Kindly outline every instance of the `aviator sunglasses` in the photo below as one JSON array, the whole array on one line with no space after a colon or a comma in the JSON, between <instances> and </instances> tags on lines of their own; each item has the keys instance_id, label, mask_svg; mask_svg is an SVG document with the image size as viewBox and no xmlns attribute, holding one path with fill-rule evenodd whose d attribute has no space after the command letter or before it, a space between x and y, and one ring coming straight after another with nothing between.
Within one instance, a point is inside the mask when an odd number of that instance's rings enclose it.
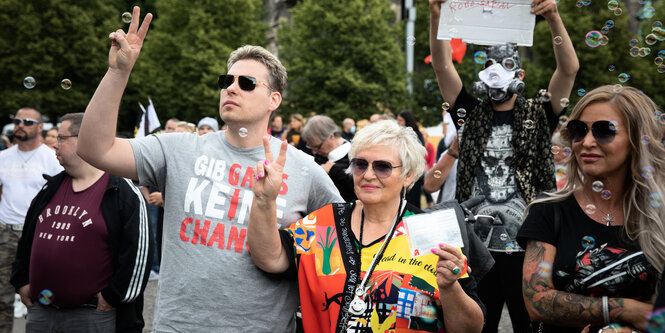
<instances>
[{"instance_id":1,"label":"aviator sunglasses","mask_svg":"<svg viewBox=\"0 0 665 333\"><path fill-rule=\"evenodd\" d=\"M605 144L611 143L616 135L617 127L616 122L604 121L596 121L591 126L591 131L593 136L598 143ZM574 143L582 141L586 136L589 130L587 124L579 120L570 120L566 127L566 132L569 139Z\"/></svg>"},{"instance_id":2,"label":"aviator sunglasses","mask_svg":"<svg viewBox=\"0 0 665 333\"><path fill-rule=\"evenodd\" d=\"M401 165L397 166L393 166L389 161L376 160L371 162L372 169L375 175L379 178L386 178L390 176L394 168L402 167ZM356 176L361 176L367 171L370 164L367 160L360 158L355 158L351 160L351 164L353 171Z\"/></svg>"},{"instance_id":3,"label":"aviator sunglasses","mask_svg":"<svg viewBox=\"0 0 665 333\"><path fill-rule=\"evenodd\" d=\"M233 75L224 74L220 75L217 83L221 89L226 89L234 83L236 76L238 79L238 85L242 90L247 91L251 91L255 89L258 82L264 85L271 91L275 90L267 84L263 82L259 81L254 77L245 75L241 75L235 76Z\"/></svg>"},{"instance_id":4,"label":"aviator sunglasses","mask_svg":"<svg viewBox=\"0 0 665 333\"><path fill-rule=\"evenodd\" d=\"M28 118L15 118L13 119L13 123L16 127L17 126L21 123L28 127L36 124L40 123L39 121Z\"/></svg>"}]
</instances>

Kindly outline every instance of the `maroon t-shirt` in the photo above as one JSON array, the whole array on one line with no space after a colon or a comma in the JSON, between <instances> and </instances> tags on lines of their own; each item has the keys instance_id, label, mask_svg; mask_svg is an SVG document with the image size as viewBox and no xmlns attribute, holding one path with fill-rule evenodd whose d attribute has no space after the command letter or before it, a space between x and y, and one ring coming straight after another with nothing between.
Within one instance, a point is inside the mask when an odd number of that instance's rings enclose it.
<instances>
[{"instance_id":1,"label":"maroon t-shirt","mask_svg":"<svg viewBox=\"0 0 665 333\"><path fill-rule=\"evenodd\" d=\"M109 244L107 226L101 210L101 202L110 176L106 172L98 181L88 188L77 193L73 190L71 177L67 175L55 195L39 216L35 231L31 257L29 279L31 296L34 301L38 300L42 291L49 289L52 295L51 302L59 307L74 307L86 302L107 286L109 280L112 275L112 254Z\"/></svg>"}]
</instances>

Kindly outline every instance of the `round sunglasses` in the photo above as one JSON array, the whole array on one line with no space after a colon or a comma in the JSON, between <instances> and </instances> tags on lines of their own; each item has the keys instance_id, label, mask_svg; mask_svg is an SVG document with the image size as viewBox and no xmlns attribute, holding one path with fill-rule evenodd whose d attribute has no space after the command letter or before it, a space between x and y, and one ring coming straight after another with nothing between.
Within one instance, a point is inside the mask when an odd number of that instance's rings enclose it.
<instances>
[{"instance_id":1,"label":"round sunglasses","mask_svg":"<svg viewBox=\"0 0 665 333\"><path fill-rule=\"evenodd\" d=\"M371 162L371 166L374 173L378 178L386 178L390 176L393 169L402 167L401 165L397 166L393 166L390 162L381 160L376 160ZM370 163L365 159L359 158L355 158L350 161L355 176L361 176L365 174L369 167Z\"/></svg>"},{"instance_id":2,"label":"round sunglasses","mask_svg":"<svg viewBox=\"0 0 665 333\"><path fill-rule=\"evenodd\" d=\"M234 83L236 76L238 79L238 85L242 90L247 91L253 91L256 87L257 83L260 83L266 86L269 90L274 91L269 85L263 82L259 81L254 77L245 75L239 75L237 76L233 75L223 74L219 76L218 82L218 86L222 89L226 89Z\"/></svg>"},{"instance_id":3,"label":"round sunglasses","mask_svg":"<svg viewBox=\"0 0 665 333\"><path fill-rule=\"evenodd\" d=\"M617 127L617 123L613 121L603 121L595 121L591 126L591 131L594 138L599 144L607 144L612 142L616 135ZM570 120L566 126L566 133L569 139L574 143L582 141L586 136L589 130L589 128L586 123L579 120Z\"/></svg>"}]
</instances>

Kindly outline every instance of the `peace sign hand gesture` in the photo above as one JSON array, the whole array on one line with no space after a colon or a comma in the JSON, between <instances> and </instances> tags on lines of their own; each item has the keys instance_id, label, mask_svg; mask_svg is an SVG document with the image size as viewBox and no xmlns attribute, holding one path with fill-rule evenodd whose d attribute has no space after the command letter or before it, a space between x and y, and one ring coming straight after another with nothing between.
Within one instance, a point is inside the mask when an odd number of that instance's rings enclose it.
<instances>
[{"instance_id":1,"label":"peace sign hand gesture","mask_svg":"<svg viewBox=\"0 0 665 333\"><path fill-rule=\"evenodd\" d=\"M256 179L253 185L254 200L273 201L277 198L281 188L283 171L286 159L286 153L288 145L287 141L282 141L279 154L275 160L270 147L270 135L263 135L263 143L266 160L258 162L253 174Z\"/></svg>"},{"instance_id":2,"label":"peace sign hand gesture","mask_svg":"<svg viewBox=\"0 0 665 333\"><path fill-rule=\"evenodd\" d=\"M109 54L109 66L111 69L129 73L132 69L139 55L153 15L149 12L145 17L139 29L140 10L138 6L133 7L132 19L127 34L121 28L109 34L109 39L113 42Z\"/></svg>"}]
</instances>

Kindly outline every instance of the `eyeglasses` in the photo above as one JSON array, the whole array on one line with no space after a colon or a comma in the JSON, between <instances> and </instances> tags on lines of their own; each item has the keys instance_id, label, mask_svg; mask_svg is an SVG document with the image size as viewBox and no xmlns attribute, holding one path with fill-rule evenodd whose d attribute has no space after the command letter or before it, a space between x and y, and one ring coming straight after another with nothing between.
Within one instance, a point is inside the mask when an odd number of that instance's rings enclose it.
<instances>
[{"instance_id":1,"label":"eyeglasses","mask_svg":"<svg viewBox=\"0 0 665 333\"><path fill-rule=\"evenodd\" d=\"M617 123L613 121L595 121L591 127L591 131L596 141L601 144L607 144L613 141L613 140L616 135L617 127ZM574 143L582 141L586 136L589 130L587 124L579 120L569 120L566 129L566 136Z\"/></svg>"},{"instance_id":2,"label":"eyeglasses","mask_svg":"<svg viewBox=\"0 0 665 333\"><path fill-rule=\"evenodd\" d=\"M332 134L330 135L329 135L327 139L321 141L321 143L316 147L312 147L308 145L306 145L306 149L307 148L313 151L313 152L316 151L316 152L320 151L321 148L324 143L329 139Z\"/></svg>"},{"instance_id":3,"label":"eyeglasses","mask_svg":"<svg viewBox=\"0 0 665 333\"><path fill-rule=\"evenodd\" d=\"M379 178L386 178L390 176L393 169L402 167L401 165L397 166L393 166L390 162L381 160L376 160L371 162L372 169L375 175ZM358 176L362 176L368 169L370 163L366 160L361 158L355 158L351 160L351 166L355 175Z\"/></svg>"},{"instance_id":4,"label":"eyeglasses","mask_svg":"<svg viewBox=\"0 0 665 333\"><path fill-rule=\"evenodd\" d=\"M505 69L510 71L514 70L516 66L516 61L512 58L505 58L500 62L495 59L489 58L488 58L484 64L484 68L488 68L496 63L500 63Z\"/></svg>"},{"instance_id":5,"label":"eyeglasses","mask_svg":"<svg viewBox=\"0 0 665 333\"><path fill-rule=\"evenodd\" d=\"M28 127L37 124L41 123L40 122L36 120L28 118L15 118L13 119L13 123L16 127L17 126L22 123L26 126Z\"/></svg>"},{"instance_id":6,"label":"eyeglasses","mask_svg":"<svg viewBox=\"0 0 665 333\"><path fill-rule=\"evenodd\" d=\"M78 137L78 135L74 135L64 136L58 135L57 138L57 143L60 144L61 144L62 140L68 138L74 137Z\"/></svg>"},{"instance_id":7,"label":"eyeglasses","mask_svg":"<svg viewBox=\"0 0 665 333\"><path fill-rule=\"evenodd\" d=\"M266 86L269 90L274 91L269 85L263 82L257 80L255 77L243 75L234 76L234 75L223 74L219 76L218 84L221 89L226 89L234 83L236 77L238 77L238 85L242 90L247 91L253 91L256 87L257 83L260 83Z\"/></svg>"}]
</instances>

